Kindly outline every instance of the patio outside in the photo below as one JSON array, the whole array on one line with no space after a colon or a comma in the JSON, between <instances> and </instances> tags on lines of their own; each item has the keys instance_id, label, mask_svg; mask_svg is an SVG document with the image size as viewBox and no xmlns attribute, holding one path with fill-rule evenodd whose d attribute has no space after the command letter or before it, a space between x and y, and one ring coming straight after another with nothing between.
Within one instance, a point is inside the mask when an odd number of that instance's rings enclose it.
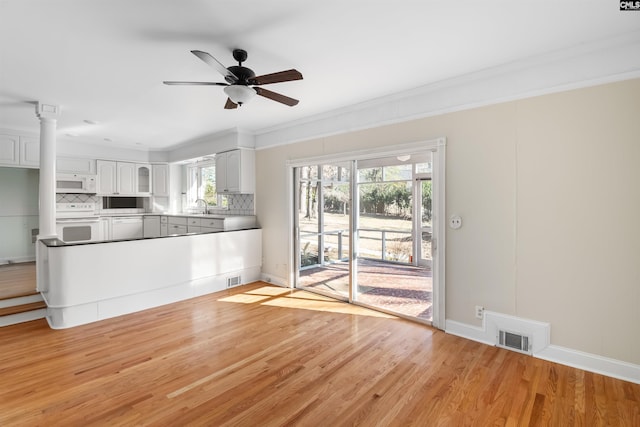
<instances>
[{"instance_id":1,"label":"patio outside","mask_svg":"<svg viewBox=\"0 0 640 427\"><path fill-rule=\"evenodd\" d=\"M411 219L374 215L360 215L360 222L358 248L360 256L357 263L358 272L357 301L376 307L425 320L432 320L432 273L430 268L411 265L413 261L412 246L412 223ZM318 233L301 231L301 258L303 267L299 273L299 285L345 298L349 296L349 267L348 263L349 243L349 214L324 213L324 223L325 227L323 265L318 265ZM431 244L430 233L424 233L421 245L424 258L431 259ZM300 217L300 230L317 230L317 222L315 218L304 218Z\"/></svg>"}]
</instances>

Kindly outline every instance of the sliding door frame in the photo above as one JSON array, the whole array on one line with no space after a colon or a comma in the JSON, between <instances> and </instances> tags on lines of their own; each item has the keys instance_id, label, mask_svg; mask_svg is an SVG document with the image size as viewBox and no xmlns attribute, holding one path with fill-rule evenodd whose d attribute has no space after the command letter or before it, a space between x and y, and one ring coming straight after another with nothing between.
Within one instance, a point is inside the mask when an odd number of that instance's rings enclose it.
<instances>
[{"instance_id":1,"label":"sliding door frame","mask_svg":"<svg viewBox=\"0 0 640 427\"><path fill-rule=\"evenodd\" d=\"M433 256L433 316L432 325L437 328L445 329L445 250L446 213L445 198L445 162L446 138L441 138L405 144L392 145L374 149L339 153L314 157L291 159L286 162L287 189L288 219L290 233L288 237L289 263L289 287L294 288L298 267L299 249L296 237L298 233L296 220L294 214L295 168L315 164L330 164L340 162L350 162L354 170L354 162L382 157L416 154L431 151L433 164L432 172L433 228L432 244ZM353 264L357 258L357 235L354 230L357 226L356 222L352 219L354 215L350 215L350 271L354 271ZM357 195L357 186L352 185L356 174L352 169L351 180L351 199ZM352 272L350 279L349 301L357 303L353 298L353 285L355 278ZM350 200L351 206L357 206L354 201Z\"/></svg>"}]
</instances>

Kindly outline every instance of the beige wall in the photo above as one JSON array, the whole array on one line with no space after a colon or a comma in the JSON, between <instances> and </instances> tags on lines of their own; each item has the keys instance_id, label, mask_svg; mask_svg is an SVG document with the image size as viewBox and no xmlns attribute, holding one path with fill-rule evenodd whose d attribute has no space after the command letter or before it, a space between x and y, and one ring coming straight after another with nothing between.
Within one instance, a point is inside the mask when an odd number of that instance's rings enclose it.
<instances>
[{"instance_id":1,"label":"beige wall","mask_svg":"<svg viewBox=\"0 0 640 427\"><path fill-rule=\"evenodd\" d=\"M488 310L551 323L551 343L640 365L640 229L640 223L634 220L640 211L640 79L521 100L258 151L256 205L258 218L264 234L263 273L286 279L290 263L287 252L287 241L290 230L287 223L286 160L431 139L443 136L447 138L446 182L447 216L455 213L463 216L464 226L457 231L447 229L446 318L478 326L473 314L475 305L482 305Z\"/></svg>"}]
</instances>

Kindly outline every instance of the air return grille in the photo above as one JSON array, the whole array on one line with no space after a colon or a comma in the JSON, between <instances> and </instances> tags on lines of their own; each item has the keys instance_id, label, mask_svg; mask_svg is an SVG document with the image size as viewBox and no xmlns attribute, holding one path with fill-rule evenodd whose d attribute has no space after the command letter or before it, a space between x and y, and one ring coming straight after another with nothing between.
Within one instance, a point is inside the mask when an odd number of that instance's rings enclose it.
<instances>
[{"instance_id":1,"label":"air return grille","mask_svg":"<svg viewBox=\"0 0 640 427\"><path fill-rule=\"evenodd\" d=\"M227 278L227 288L238 286L241 284L241 276L240 275L236 276Z\"/></svg>"},{"instance_id":2,"label":"air return grille","mask_svg":"<svg viewBox=\"0 0 640 427\"><path fill-rule=\"evenodd\" d=\"M531 354L531 341L529 337L525 335L517 333L507 331L503 330L498 330L498 346L504 348L520 352L527 354Z\"/></svg>"}]
</instances>

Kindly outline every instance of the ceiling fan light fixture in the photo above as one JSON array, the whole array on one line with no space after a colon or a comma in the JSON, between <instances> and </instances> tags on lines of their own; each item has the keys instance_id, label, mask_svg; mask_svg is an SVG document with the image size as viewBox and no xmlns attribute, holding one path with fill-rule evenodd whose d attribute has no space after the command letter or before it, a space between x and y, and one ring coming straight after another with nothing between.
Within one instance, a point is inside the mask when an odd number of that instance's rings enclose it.
<instances>
[{"instance_id":1,"label":"ceiling fan light fixture","mask_svg":"<svg viewBox=\"0 0 640 427\"><path fill-rule=\"evenodd\" d=\"M224 91L231 100L238 105L242 105L252 99L256 95L256 91L252 88L248 86L239 84L235 84L224 87Z\"/></svg>"}]
</instances>

